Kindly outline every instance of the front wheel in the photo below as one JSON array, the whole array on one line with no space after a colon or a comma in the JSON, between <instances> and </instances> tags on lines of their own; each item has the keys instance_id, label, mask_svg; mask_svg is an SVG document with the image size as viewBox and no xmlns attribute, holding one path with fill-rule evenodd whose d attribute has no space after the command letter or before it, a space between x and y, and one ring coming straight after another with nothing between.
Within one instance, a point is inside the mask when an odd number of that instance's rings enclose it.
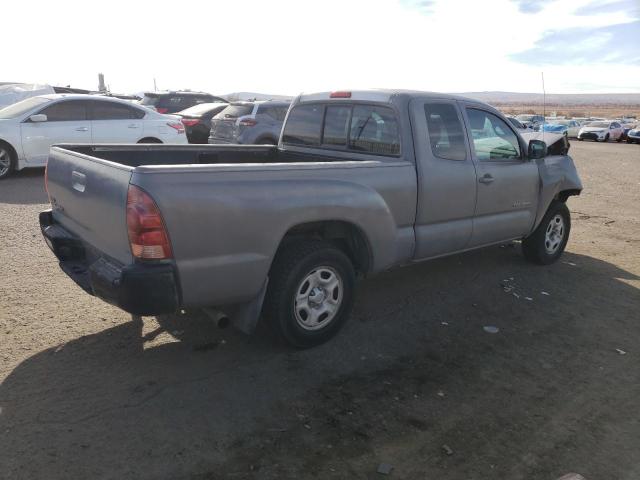
<instances>
[{"instance_id":1,"label":"front wheel","mask_svg":"<svg viewBox=\"0 0 640 480\"><path fill-rule=\"evenodd\" d=\"M334 336L346 322L352 309L355 283L355 271L349 258L339 249L330 243L318 240L303 240L294 242L284 247L277 253L269 275L269 282L263 312L265 318L278 335L289 344L298 348L307 348L324 343Z\"/></svg>"},{"instance_id":2,"label":"front wheel","mask_svg":"<svg viewBox=\"0 0 640 480\"><path fill-rule=\"evenodd\" d=\"M604 142L608 142L610 137L608 133L607 133L604 138Z\"/></svg>"},{"instance_id":3,"label":"front wheel","mask_svg":"<svg viewBox=\"0 0 640 480\"><path fill-rule=\"evenodd\" d=\"M571 226L570 217L570 213L565 203L558 201L553 201L539 225L531 235L523 240L522 245L523 253L526 259L534 263L545 265L553 263L561 256L566 246L569 236Z\"/></svg>"},{"instance_id":4,"label":"front wheel","mask_svg":"<svg viewBox=\"0 0 640 480\"><path fill-rule=\"evenodd\" d=\"M0 180L5 178L9 176L15 169L15 159L12 151L7 146L0 143Z\"/></svg>"},{"instance_id":5,"label":"front wheel","mask_svg":"<svg viewBox=\"0 0 640 480\"><path fill-rule=\"evenodd\" d=\"M622 135L620 136L616 139L616 143L617 141L618 143L622 141L623 140Z\"/></svg>"}]
</instances>

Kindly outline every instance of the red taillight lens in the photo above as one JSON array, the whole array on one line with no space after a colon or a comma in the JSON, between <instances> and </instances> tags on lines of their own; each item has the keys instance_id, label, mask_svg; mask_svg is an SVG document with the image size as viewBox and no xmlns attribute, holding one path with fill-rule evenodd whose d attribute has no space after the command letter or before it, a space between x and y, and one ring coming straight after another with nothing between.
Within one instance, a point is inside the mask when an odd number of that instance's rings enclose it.
<instances>
[{"instance_id":1,"label":"red taillight lens","mask_svg":"<svg viewBox=\"0 0 640 480\"><path fill-rule=\"evenodd\" d=\"M330 98L351 98L351 92L345 91L338 91L330 93Z\"/></svg>"},{"instance_id":2,"label":"red taillight lens","mask_svg":"<svg viewBox=\"0 0 640 480\"><path fill-rule=\"evenodd\" d=\"M165 114L168 112L168 108L160 107L156 107L156 110L158 113Z\"/></svg>"},{"instance_id":3,"label":"red taillight lens","mask_svg":"<svg viewBox=\"0 0 640 480\"><path fill-rule=\"evenodd\" d=\"M239 121L239 125L241 126L250 127L254 126L258 123L257 122L255 119L247 118Z\"/></svg>"},{"instance_id":4,"label":"red taillight lens","mask_svg":"<svg viewBox=\"0 0 640 480\"><path fill-rule=\"evenodd\" d=\"M178 134L182 134L186 131L182 122L167 122L167 125L172 128L176 130Z\"/></svg>"},{"instance_id":5,"label":"red taillight lens","mask_svg":"<svg viewBox=\"0 0 640 480\"><path fill-rule=\"evenodd\" d=\"M160 211L152 198L140 188L134 185L129 185L127 199L126 218L131 251L134 257L141 259L151 259L155 260L172 258L172 252L169 240Z\"/></svg>"},{"instance_id":6,"label":"red taillight lens","mask_svg":"<svg viewBox=\"0 0 640 480\"><path fill-rule=\"evenodd\" d=\"M193 126L199 123L199 119L184 119L184 117L181 121L184 126Z\"/></svg>"},{"instance_id":7,"label":"red taillight lens","mask_svg":"<svg viewBox=\"0 0 640 480\"><path fill-rule=\"evenodd\" d=\"M44 182L45 190L48 196L49 203L51 203L51 199L48 188L48 160L47 163L45 167L44 178Z\"/></svg>"}]
</instances>

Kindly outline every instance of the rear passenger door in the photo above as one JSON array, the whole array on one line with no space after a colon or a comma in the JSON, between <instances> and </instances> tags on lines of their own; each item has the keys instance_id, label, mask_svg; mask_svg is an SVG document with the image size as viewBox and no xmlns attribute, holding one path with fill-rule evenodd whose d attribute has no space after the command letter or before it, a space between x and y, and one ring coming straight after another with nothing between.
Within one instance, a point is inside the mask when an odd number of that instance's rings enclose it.
<instances>
[{"instance_id":1,"label":"rear passenger door","mask_svg":"<svg viewBox=\"0 0 640 480\"><path fill-rule=\"evenodd\" d=\"M526 145L520 143L519 138L510 125L492 112L480 106L467 104L464 109L468 135L472 154L477 170L477 197L472 236L470 246L475 247L523 237L530 232L535 219L540 180L536 162L527 160L524 150Z\"/></svg>"},{"instance_id":2,"label":"rear passenger door","mask_svg":"<svg viewBox=\"0 0 640 480\"><path fill-rule=\"evenodd\" d=\"M412 100L410 105L418 178L418 199L415 226L416 244L415 259L422 259L441 255L465 249L471 238L476 199L476 172L465 133L461 114L456 101L417 99Z\"/></svg>"},{"instance_id":3,"label":"rear passenger door","mask_svg":"<svg viewBox=\"0 0 640 480\"><path fill-rule=\"evenodd\" d=\"M92 141L95 143L135 143L143 137L143 118L146 113L142 110L119 102L115 102L104 100L92 100L91 105L90 113L92 128Z\"/></svg>"}]
</instances>

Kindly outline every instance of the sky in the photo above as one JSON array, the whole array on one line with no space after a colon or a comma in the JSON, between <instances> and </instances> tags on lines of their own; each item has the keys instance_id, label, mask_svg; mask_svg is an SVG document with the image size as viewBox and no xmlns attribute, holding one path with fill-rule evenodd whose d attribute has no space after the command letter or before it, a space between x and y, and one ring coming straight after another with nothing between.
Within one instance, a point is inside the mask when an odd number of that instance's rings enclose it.
<instances>
[{"instance_id":1,"label":"sky","mask_svg":"<svg viewBox=\"0 0 640 480\"><path fill-rule=\"evenodd\" d=\"M503 91L522 92L541 92L541 75L543 71L547 93L607 93L640 92L640 0L308 0L288 1L272 0L208 1L192 0L188 2L100 0L66 1L6 1L2 7L3 39L0 80L69 85L79 88L97 89L97 74L102 71L112 92L130 93L154 89L154 78L159 89L193 89L218 94L246 91L291 95L306 92L351 88L402 88L449 92Z\"/></svg>"}]
</instances>

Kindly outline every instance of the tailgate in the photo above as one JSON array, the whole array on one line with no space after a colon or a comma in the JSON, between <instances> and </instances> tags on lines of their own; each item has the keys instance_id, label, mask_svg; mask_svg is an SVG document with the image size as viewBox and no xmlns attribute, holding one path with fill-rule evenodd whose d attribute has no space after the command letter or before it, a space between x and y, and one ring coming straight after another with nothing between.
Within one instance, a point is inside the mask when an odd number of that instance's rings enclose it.
<instances>
[{"instance_id":1,"label":"tailgate","mask_svg":"<svg viewBox=\"0 0 640 480\"><path fill-rule=\"evenodd\" d=\"M125 264L132 263L126 220L126 205L128 188L133 168L66 149L62 147L52 147L47 166L47 186L52 206L53 218L64 227L77 236L87 245Z\"/></svg>"}]
</instances>

